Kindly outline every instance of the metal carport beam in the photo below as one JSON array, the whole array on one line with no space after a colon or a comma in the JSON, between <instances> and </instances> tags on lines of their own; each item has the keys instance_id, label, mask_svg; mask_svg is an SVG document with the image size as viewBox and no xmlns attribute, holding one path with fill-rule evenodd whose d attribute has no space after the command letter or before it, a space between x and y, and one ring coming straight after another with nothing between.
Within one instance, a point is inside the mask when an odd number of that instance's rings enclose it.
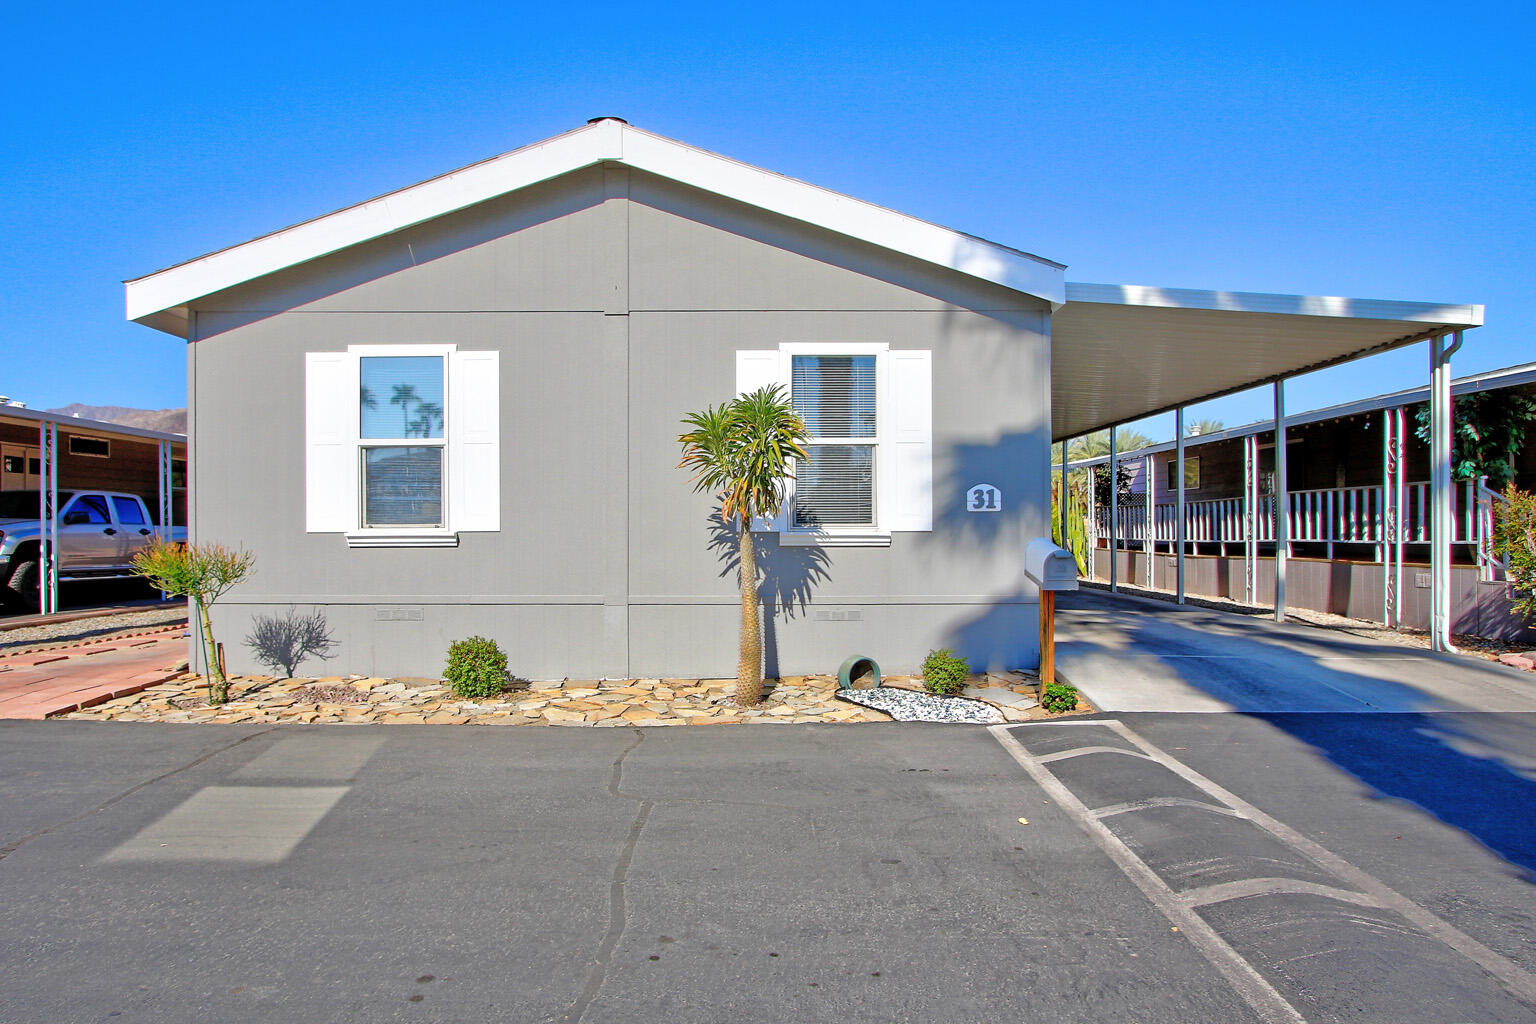
<instances>
[{"instance_id":1,"label":"metal carport beam","mask_svg":"<svg viewBox=\"0 0 1536 1024\"><path fill-rule=\"evenodd\" d=\"M1052 441L1074 437L1391 349L1483 324L1484 310L1480 304L1453 304L1067 283L1066 304L1051 317Z\"/></svg>"}]
</instances>

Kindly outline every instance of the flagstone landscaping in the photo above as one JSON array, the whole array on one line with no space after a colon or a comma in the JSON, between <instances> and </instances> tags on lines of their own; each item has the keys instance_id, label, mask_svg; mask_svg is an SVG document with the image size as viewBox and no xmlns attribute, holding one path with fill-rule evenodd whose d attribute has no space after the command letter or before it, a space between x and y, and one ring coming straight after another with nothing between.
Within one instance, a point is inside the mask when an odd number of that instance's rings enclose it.
<instances>
[{"instance_id":1,"label":"flagstone landscaping","mask_svg":"<svg viewBox=\"0 0 1536 1024\"><path fill-rule=\"evenodd\" d=\"M205 679L189 673L142 691L61 716L74 720L243 723L382 724L418 723L517 726L592 726L597 727L801 723L868 723L892 721L890 715L836 699L837 680L830 676L789 677L769 684L763 702L752 708L739 708L733 701L735 679L639 679L525 683L495 700L468 701L455 698L443 681L421 678L340 677L280 679L257 676L232 679L230 702L218 707L207 706ZM1037 681L1021 672L977 678L977 687L994 698L1004 721L1022 721L1048 716L1032 704ZM884 679L885 686L921 691L920 678Z\"/></svg>"}]
</instances>

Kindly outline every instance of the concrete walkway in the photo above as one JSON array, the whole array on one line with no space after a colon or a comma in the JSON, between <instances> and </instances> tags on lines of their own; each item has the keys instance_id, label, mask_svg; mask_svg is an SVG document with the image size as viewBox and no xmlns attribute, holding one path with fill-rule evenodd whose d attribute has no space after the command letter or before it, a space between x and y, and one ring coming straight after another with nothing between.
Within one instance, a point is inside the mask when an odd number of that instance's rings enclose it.
<instances>
[{"instance_id":1,"label":"concrete walkway","mask_svg":"<svg viewBox=\"0 0 1536 1024\"><path fill-rule=\"evenodd\" d=\"M1436 654L1411 647L1298 624L1281 625L1236 614L1091 591L1060 594L1057 623L1057 671L1104 711L1396 713L1446 711L1536 711L1536 674L1468 657Z\"/></svg>"},{"instance_id":2,"label":"concrete walkway","mask_svg":"<svg viewBox=\"0 0 1536 1024\"><path fill-rule=\"evenodd\" d=\"M0 718L39 719L85 707L139 691L173 677L184 667L187 643L185 630L156 636L135 636L120 640L0 658Z\"/></svg>"}]
</instances>

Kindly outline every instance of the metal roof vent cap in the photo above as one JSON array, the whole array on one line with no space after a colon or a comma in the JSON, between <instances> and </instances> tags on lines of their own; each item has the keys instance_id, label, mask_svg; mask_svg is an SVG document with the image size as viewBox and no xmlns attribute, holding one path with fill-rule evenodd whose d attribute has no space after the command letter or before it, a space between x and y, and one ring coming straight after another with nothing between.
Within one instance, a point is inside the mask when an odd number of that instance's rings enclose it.
<instances>
[{"instance_id":1,"label":"metal roof vent cap","mask_svg":"<svg viewBox=\"0 0 1536 1024\"><path fill-rule=\"evenodd\" d=\"M613 121L627 125L628 123L625 119L611 115L609 116L601 116L588 119L587 124L596 124L605 121Z\"/></svg>"}]
</instances>

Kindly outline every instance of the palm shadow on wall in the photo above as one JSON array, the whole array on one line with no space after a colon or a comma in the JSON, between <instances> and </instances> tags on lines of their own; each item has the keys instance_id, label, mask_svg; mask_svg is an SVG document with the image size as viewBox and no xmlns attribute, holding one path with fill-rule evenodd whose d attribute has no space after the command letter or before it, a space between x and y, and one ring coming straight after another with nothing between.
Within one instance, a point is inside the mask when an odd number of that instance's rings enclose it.
<instances>
[{"instance_id":1,"label":"palm shadow on wall","mask_svg":"<svg viewBox=\"0 0 1536 1024\"><path fill-rule=\"evenodd\" d=\"M762 612L765 679L777 679L781 675L777 627L780 620L788 620L807 613L814 588L830 578L830 558L821 547L786 547L768 543L765 534L758 534L755 552L759 576L759 596ZM739 537L735 528L723 520L717 507L709 517L709 548L721 565L719 576L739 583Z\"/></svg>"},{"instance_id":2,"label":"palm shadow on wall","mask_svg":"<svg viewBox=\"0 0 1536 1024\"><path fill-rule=\"evenodd\" d=\"M944 642L970 662L973 672L1032 667L1036 646L1035 635L1038 593L1025 577L1021 551L1030 538L1049 534L1049 503L1039 497L1049 492L1039 486L1038 474L1048 473L1048 449L1038 432L1004 433L993 442L951 444L936 450L933 502L934 528L931 539L941 557L961 559L998 558L998 552L1019 552L1019 563L1002 567L1007 584L991 596L985 609L949 629ZM987 504L972 493L979 484L989 484L1001 490L1001 507L996 511L972 511L970 506Z\"/></svg>"}]
</instances>

